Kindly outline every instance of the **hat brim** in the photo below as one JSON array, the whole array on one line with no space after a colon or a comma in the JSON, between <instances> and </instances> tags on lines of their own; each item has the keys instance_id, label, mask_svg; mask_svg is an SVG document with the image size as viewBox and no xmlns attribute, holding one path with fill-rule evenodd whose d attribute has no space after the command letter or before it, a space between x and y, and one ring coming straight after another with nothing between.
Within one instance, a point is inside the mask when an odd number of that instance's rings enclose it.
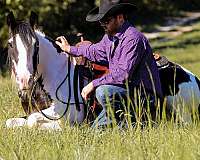
<instances>
[{"instance_id":1,"label":"hat brim","mask_svg":"<svg viewBox=\"0 0 200 160\"><path fill-rule=\"evenodd\" d=\"M123 9L125 10L122 12L126 13L133 12L137 10L137 7L135 5L128 3L119 3L121 4L116 4L116 5L108 9L107 12L103 13L99 13L99 7L96 7L94 8L90 11L89 12L86 17L86 21L90 22L94 22L98 21L102 19L106 16L112 15L113 14L120 10L124 10Z\"/></svg>"},{"instance_id":2,"label":"hat brim","mask_svg":"<svg viewBox=\"0 0 200 160\"><path fill-rule=\"evenodd\" d=\"M94 8L87 14L86 21L91 22L99 21L99 20L103 18L105 14L103 13L99 13L99 7L96 7Z\"/></svg>"}]
</instances>

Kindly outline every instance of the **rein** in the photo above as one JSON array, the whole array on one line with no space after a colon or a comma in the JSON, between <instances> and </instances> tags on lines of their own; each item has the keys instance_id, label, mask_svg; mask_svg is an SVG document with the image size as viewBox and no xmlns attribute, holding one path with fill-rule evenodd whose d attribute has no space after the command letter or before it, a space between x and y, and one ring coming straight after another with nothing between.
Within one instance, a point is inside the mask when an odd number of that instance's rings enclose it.
<instances>
[{"instance_id":1,"label":"rein","mask_svg":"<svg viewBox=\"0 0 200 160\"><path fill-rule=\"evenodd\" d=\"M59 102L63 104L65 104L67 105L65 110L63 114L60 117L56 118L52 118L46 115L43 111L38 108L37 107L37 111L41 113L44 117L50 120L58 120L64 117L64 116L67 112L69 108L69 105L73 104L77 104L75 103L70 103L71 95L71 90L70 75L70 71L71 67L70 62L70 58L68 58L68 72L63 80L59 85L56 90L56 97ZM34 50L33 61L33 70L34 68L33 76L31 78L33 82L33 87L31 89L31 96L30 94L31 100L29 101L32 101L33 97L32 95L36 85L38 83L38 79L41 78L37 76L38 74L37 67L39 63L39 41L36 37L36 42L34 48L35 46ZM69 90L69 94L67 102L65 102L58 97L58 92L61 87L67 79L68 77ZM48 40L55 44L55 41L48 37L44 37ZM39 85L41 85L40 83ZM31 105L32 107L32 104Z\"/></svg>"}]
</instances>

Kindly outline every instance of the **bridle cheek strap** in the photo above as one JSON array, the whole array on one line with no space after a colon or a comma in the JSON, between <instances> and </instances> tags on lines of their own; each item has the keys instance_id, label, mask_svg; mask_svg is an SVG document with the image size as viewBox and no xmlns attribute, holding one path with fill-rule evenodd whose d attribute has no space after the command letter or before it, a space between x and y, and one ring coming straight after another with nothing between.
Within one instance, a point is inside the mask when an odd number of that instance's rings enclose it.
<instances>
[{"instance_id":1,"label":"bridle cheek strap","mask_svg":"<svg viewBox=\"0 0 200 160\"><path fill-rule=\"evenodd\" d=\"M39 54L38 56L39 52L39 42L37 38L36 39L36 43L35 41L34 48L33 61L33 75L34 77L37 71L37 66L39 63Z\"/></svg>"}]
</instances>

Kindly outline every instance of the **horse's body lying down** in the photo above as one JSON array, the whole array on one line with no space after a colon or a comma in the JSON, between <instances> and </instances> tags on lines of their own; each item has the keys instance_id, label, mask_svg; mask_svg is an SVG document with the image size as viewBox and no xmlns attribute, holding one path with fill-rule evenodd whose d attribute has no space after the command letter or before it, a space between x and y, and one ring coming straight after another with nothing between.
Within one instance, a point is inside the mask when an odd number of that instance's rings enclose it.
<instances>
[{"instance_id":1,"label":"horse's body lying down","mask_svg":"<svg viewBox=\"0 0 200 160\"><path fill-rule=\"evenodd\" d=\"M19 87L21 98L22 100L27 98L27 94L30 96L27 105L31 104L31 106L40 106L40 104L45 104L47 105L42 105L41 110L36 108L36 112L32 113L27 109L28 116L27 119L9 119L6 123L7 127L19 126L23 126L25 125L30 127L37 126L42 128L61 129L59 118L63 116L66 121L67 119L72 126L75 123L81 124L85 120L86 110L80 92L80 78L76 71L76 65L70 61L70 57L59 53L58 48L55 47L53 42L42 33L34 29L34 24L37 20L33 13L30 18L30 23L20 22L16 22L12 13L8 15L8 24L11 32L9 42L10 46L9 51L11 54L12 61L15 72L16 81ZM180 109L182 120L188 120L190 116L183 111L185 104L190 112L194 107L196 110L200 103L199 81L193 74L183 68L168 61L163 65L157 61L160 72L162 88L165 96L167 97L167 106L168 110L177 112ZM38 84L41 92L42 93L36 91ZM106 114L102 116L107 120ZM44 95L44 100L40 95Z\"/></svg>"}]
</instances>

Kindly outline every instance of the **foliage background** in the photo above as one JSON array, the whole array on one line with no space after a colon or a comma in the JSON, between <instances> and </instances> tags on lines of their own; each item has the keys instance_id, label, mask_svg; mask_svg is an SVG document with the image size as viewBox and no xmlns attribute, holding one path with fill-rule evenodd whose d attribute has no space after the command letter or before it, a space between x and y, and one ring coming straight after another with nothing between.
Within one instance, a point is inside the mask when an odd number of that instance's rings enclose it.
<instances>
[{"instance_id":1,"label":"foliage background","mask_svg":"<svg viewBox=\"0 0 200 160\"><path fill-rule=\"evenodd\" d=\"M49 36L54 38L60 35L64 35L68 37L68 38L72 44L77 42L78 40L75 35L79 32L84 32L85 38L96 41L100 38L103 32L97 23L88 23L84 20L89 10L93 8L99 4L99 0L40 0L0 0L0 70L4 72L6 69L5 65L7 52L6 47L6 41L8 38L8 28L6 24L6 17L10 10L12 10L18 19L27 19L30 14L31 9L32 10L39 14L39 24L43 27L43 31ZM160 23L164 17L169 16L180 14L183 11L197 11L200 9L200 5L199 0L139 0L141 1L133 0L122 0L126 2L134 3L138 8L134 15L130 17L132 22L137 25L141 26L148 29L147 25L151 24Z\"/></svg>"}]
</instances>

